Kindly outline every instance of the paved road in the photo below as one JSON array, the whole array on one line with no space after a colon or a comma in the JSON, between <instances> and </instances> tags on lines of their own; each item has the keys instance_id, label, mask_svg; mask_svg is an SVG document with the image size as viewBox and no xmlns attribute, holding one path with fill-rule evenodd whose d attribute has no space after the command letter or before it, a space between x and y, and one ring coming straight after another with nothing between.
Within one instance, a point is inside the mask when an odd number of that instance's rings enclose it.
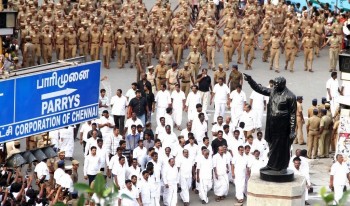
<instances>
[{"instance_id":1,"label":"paved road","mask_svg":"<svg viewBox=\"0 0 350 206\"><path fill-rule=\"evenodd\" d=\"M279 76L284 76L287 80L287 87L296 94L304 97L304 115L311 102L312 98L317 98L320 102L321 98L326 95L325 82L330 78L329 67L328 48L322 50L319 58L315 58L314 63L314 73L305 72L303 64L304 58L302 53L299 53L295 63L295 72L291 73L283 69L285 60L284 55L281 55L280 63L281 67L281 73L278 74L273 71L269 70L269 64L261 62L262 52L258 50L255 52L256 58L252 66L253 70L242 71L252 76L255 80L263 85L267 85L269 80ZM116 62L112 62L110 70L102 69L102 75L108 76L114 94L117 89L123 89L124 95L130 87L131 83L135 81L136 77L136 70L128 68L129 64L125 64L127 68L121 69L116 68ZM328 185L328 170L331 163L331 159L324 159L322 160L316 160L311 162L311 182L315 185L315 189L316 193L323 185ZM83 162L82 146L76 140L75 145L74 157L81 162L79 170L81 175L79 176L80 181L85 181L82 174ZM231 183L228 198L220 203L222 206L231 205L236 202L234 195L234 187ZM198 196L191 192L191 205L201 205L201 203ZM320 203L320 197L315 193L310 195L310 204ZM244 82L243 86L243 90L249 98L252 91L248 85ZM216 64L223 63L223 57L222 53L216 53ZM209 205L218 205L214 200L213 192L211 191L209 195L210 201ZM153 0L144 1L149 9L155 1ZM184 113L182 126L183 128L188 115ZM209 126L212 121L212 112L209 112ZM175 0L171 0L173 9L176 5ZM213 107L210 105L209 110L213 111ZM153 119L153 128L155 129L155 123ZM188 53L186 50L184 56L186 57ZM182 205L180 198L178 205ZM156 60L153 60L153 64L156 65ZM294 146L294 149L301 147L299 146ZM237 60L236 55L232 59ZM240 68L241 72L243 68L241 64ZM203 67L207 66L205 62ZM212 74L211 70L208 74ZM300 148L305 148L304 145Z\"/></svg>"}]
</instances>

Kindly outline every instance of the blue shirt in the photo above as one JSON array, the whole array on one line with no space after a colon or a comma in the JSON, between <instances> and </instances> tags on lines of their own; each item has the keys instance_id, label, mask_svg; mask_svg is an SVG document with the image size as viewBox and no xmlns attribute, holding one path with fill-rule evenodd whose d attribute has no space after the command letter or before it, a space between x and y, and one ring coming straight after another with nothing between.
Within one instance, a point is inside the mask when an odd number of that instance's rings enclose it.
<instances>
[{"instance_id":1,"label":"blue shirt","mask_svg":"<svg viewBox=\"0 0 350 206\"><path fill-rule=\"evenodd\" d=\"M127 135L126 140L126 149L130 150L134 150L138 145L138 141L140 140L140 136L137 132L136 134L131 134Z\"/></svg>"}]
</instances>

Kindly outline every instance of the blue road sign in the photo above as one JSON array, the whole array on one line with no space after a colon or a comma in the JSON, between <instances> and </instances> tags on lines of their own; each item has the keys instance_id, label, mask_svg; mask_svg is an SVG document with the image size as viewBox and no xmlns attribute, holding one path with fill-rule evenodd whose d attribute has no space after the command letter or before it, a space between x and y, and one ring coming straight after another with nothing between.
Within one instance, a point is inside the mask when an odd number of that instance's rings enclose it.
<instances>
[{"instance_id":1,"label":"blue road sign","mask_svg":"<svg viewBox=\"0 0 350 206\"><path fill-rule=\"evenodd\" d=\"M4 142L44 132L93 119L98 117L98 105L101 61L96 61L74 66L67 67L27 76L22 76L17 78L4 81L0 81L0 103L1 107L0 118L0 142Z\"/></svg>"}]
</instances>

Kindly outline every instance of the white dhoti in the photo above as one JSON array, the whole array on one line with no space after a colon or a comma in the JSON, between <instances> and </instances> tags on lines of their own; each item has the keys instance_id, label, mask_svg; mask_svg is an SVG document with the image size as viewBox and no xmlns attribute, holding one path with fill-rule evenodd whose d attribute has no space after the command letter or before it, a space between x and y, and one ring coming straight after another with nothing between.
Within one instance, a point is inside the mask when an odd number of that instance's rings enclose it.
<instances>
[{"instance_id":1,"label":"white dhoti","mask_svg":"<svg viewBox=\"0 0 350 206\"><path fill-rule=\"evenodd\" d=\"M181 177L180 180L181 191L180 196L184 203L189 203L190 198L189 193L189 189L191 188L192 178L185 178Z\"/></svg>"},{"instance_id":2,"label":"white dhoti","mask_svg":"<svg viewBox=\"0 0 350 206\"><path fill-rule=\"evenodd\" d=\"M173 107L173 111L172 116L173 120L177 126L180 126L182 122L182 112L183 114L182 108L179 108Z\"/></svg>"},{"instance_id":3,"label":"white dhoti","mask_svg":"<svg viewBox=\"0 0 350 206\"><path fill-rule=\"evenodd\" d=\"M238 123L240 118L243 113L243 109L241 105L231 105L231 120L234 126L238 126Z\"/></svg>"},{"instance_id":4,"label":"white dhoti","mask_svg":"<svg viewBox=\"0 0 350 206\"><path fill-rule=\"evenodd\" d=\"M200 183L196 182L196 185L200 186L199 187L199 195L200 199L205 201L207 204L209 200L208 199L207 193L211 190L213 183L211 179L200 179Z\"/></svg>"},{"instance_id":5,"label":"white dhoti","mask_svg":"<svg viewBox=\"0 0 350 206\"><path fill-rule=\"evenodd\" d=\"M217 122L217 117L220 116L224 117L225 111L226 103L215 103L215 112L213 118L213 122Z\"/></svg>"},{"instance_id":6,"label":"white dhoti","mask_svg":"<svg viewBox=\"0 0 350 206\"><path fill-rule=\"evenodd\" d=\"M194 112L197 112L195 108L194 109L188 108L188 113L187 111L188 115L188 121L189 121L194 117L192 116L196 113Z\"/></svg>"},{"instance_id":7,"label":"white dhoti","mask_svg":"<svg viewBox=\"0 0 350 206\"><path fill-rule=\"evenodd\" d=\"M227 174L222 174L224 175L218 175L218 179L214 178L214 194L217 196L224 196L228 193L229 187L229 182Z\"/></svg>"},{"instance_id":8,"label":"white dhoti","mask_svg":"<svg viewBox=\"0 0 350 206\"><path fill-rule=\"evenodd\" d=\"M206 112L207 111L208 103L209 100L208 100L210 92L209 91L207 92L203 92L199 91L200 93L200 94L202 101L202 108L203 112Z\"/></svg>"},{"instance_id":9,"label":"white dhoti","mask_svg":"<svg viewBox=\"0 0 350 206\"><path fill-rule=\"evenodd\" d=\"M156 115L157 121L157 125L161 124L160 123L160 119L159 121L160 117L164 117L166 113L166 108L161 107L157 107Z\"/></svg>"},{"instance_id":10,"label":"white dhoti","mask_svg":"<svg viewBox=\"0 0 350 206\"><path fill-rule=\"evenodd\" d=\"M244 193L246 180L245 175L241 176L243 175L238 176L236 175L234 180L236 193L236 198L239 200L244 199Z\"/></svg>"},{"instance_id":11,"label":"white dhoti","mask_svg":"<svg viewBox=\"0 0 350 206\"><path fill-rule=\"evenodd\" d=\"M177 202L177 184L174 184L170 185L170 183L168 188L164 187L164 193L163 195L164 205L169 206L176 206Z\"/></svg>"},{"instance_id":12,"label":"white dhoti","mask_svg":"<svg viewBox=\"0 0 350 206\"><path fill-rule=\"evenodd\" d=\"M151 187L151 205L158 206L160 206L160 202L161 190L161 182L156 182L153 185L152 189Z\"/></svg>"},{"instance_id":13,"label":"white dhoti","mask_svg":"<svg viewBox=\"0 0 350 206\"><path fill-rule=\"evenodd\" d=\"M263 114L264 110L259 109L259 111L257 108L256 110L252 110L256 113L257 119L257 123L256 127L259 128L263 127L262 126Z\"/></svg>"},{"instance_id":14,"label":"white dhoti","mask_svg":"<svg viewBox=\"0 0 350 206\"><path fill-rule=\"evenodd\" d=\"M338 97L333 97L331 101L330 99L330 107L332 115L332 116L336 116L335 115L336 110L339 105L338 101Z\"/></svg>"},{"instance_id":15,"label":"white dhoti","mask_svg":"<svg viewBox=\"0 0 350 206\"><path fill-rule=\"evenodd\" d=\"M336 204L340 202L338 201L342 198L345 185L334 185L334 201L335 199L334 204Z\"/></svg>"}]
</instances>

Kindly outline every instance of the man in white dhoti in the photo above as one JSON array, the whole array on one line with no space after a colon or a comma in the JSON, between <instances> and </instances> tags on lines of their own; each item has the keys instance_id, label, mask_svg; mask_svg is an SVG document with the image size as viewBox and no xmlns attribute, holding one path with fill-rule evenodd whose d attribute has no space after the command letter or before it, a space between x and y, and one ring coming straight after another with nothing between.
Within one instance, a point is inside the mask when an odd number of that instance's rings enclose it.
<instances>
[{"instance_id":1,"label":"man in white dhoti","mask_svg":"<svg viewBox=\"0 0 350 206\"><path fill-rule=\"evenodd\" d=\"M177 193L179 178L178 169L175 165L175 160L174 158L170 158L168 162L169 164L163 173L164 188L164 192L163 197L164 205L169 206L176 206L177 204Z\"/></svg>"},{"instance_id":2,"label":"man in white dhoti","mask_svg":"<svg viewBox=\"0 0 350 206\"><path fill-rule=\"evenodd\" d=\"M250 105L252 106L252 110L256 113L257 117L257 128L261 128L262 127L263 113L266 109L266 100L264 96L254 91L251 93L250 100Z\"/></svg>"},{"instance_id":3,"label":"man in white dhoti","mask_svg":"<svg viewBox=\"0 0 350 206\"><path fill-rule=\"evenodd\" d=\"M339 83L337 79L337 72L332 72L331 74L331 78L327 81L326 85L327 93L327 101L329 101L331 106L331 110L332 116L334 116L336 109L338 105L338 101L337 99L340 95L341 92L339 87Z\"/></svg>"},{"instance_id":4,"label":"man in white dhoti","mask_svg":"<svg viewBox=\"0 0 350 206\"><path fill-rule=\"evenodd\" d=\"M187 97L186 102L186 106L185 110L188 114L188 120L192 120L191 119L196 111L196 106L197 104L201 104L201 100L202 101L200 93L198 91L198 87L197 85L193 85L191 88L192 91L191 91Z\"/></svg>"},{"instance_id":5,"label":"man in white dhoti","mask_svg":"<svg viewBox=\"0 0 350 206\"><path fill-rule=\"evenodd\" d=\"M245 92L242 91L242 89L241 85L238 85L235 90L230 93L229 99L228 106L231 110L231 115L232 121L234 125L237 125L240 118L243 113L246 102L246 96Z\"/></svg>"},{"instance_id":6,"label":"man in white dhoti","mask_svg":"<svg viewBox=\"0 0 350 206\"><path fill-rule=\"evenodd\" d=\"M213 91L211 97L210 106L213 102L213 98L214 100L215 112L213 118L213 122L215 122L216 121L218 116L222 116L223 117L225 113L225 109L227 102L227 101L229 98L229 93L230 91L228 87L224 82L224 79L220 77L219 79L218 77L218 83L214 85Z\"/></svg>"},{"instance_id":7,"label":"man in white dhoti","mask_svg":"<svg viewBox=\"0 0 350 206\"><path fill-rule=\"evenodd\" d=\"M65 157L71 159L71 160L73 159L74 147L74 128L73 126L69 126L59 130L59 142L60 140L59 146L60 144L59 148L60 150L65 151Z\"/></svg>"},{"instance_id":8,"label":"man in white dhoti","mask_svg":"<svg viewBox=\"0 0 350 206\"><path fill-rule=\"evenodd\" d=\"M180 180L181 193L180 194L181 199L183 200L184 206L188 206L190 200L189 191L191 187L192 181L192 173L194 165L194 159L190 158L189 155L189 151L186 149L184 149L181 156L180 154L176 159L176 163L179 170Z\"/></svg>"},{"instance_id":9,"label":"man in white dhoti","mask_svg":"<svg viewBox=\"0 0 350 206\"><path fill-rule=\"evenodd\" d=\"M199 159L197 162L197 175L196 180L197 178L197 184L199 184L199 196L202 201L202 204L206 204L209 200L207 194L211 189L213 184L213 179L212 175L213 165L212 159L209 156L210 151L206 149L203 151L203 155Z\"/></svg>"},{"instance_id":10,"label":"man in white dhoti","mask_svg":"<svg viewBox=\"0 0 350 206\"><path fill-rule=\"evenodd\" d=\"M238 201L238 203L243 203L245 186L246 182L246 176L248 172L249 174L248 162L247 158L244 155L244 150L243 146L239 146L238 149L239 153L236 157L235 155L232 166L232 177L234 178L236 193L236 197Z\"/></svg>"},{"instance_id":11,"label":"man in white dhoti","mask_svg":"<svg viewBox=\"0 0 350 206\"><path fill-rule=\"evenodd\" d=\"M156 116L157 122L159 125L159 121L160 117L164 117L164 116L166 112L166 108L170 107L171 105L171 99L170 94L168 90L166 90L166 85L164 84L161 85L161 90L157 92L157 94L155 98L156 106Z\"/></svg>"},{"instance_id":12,"label":"man in white dhoti","mask_svg":"<svg viewBox=\"0 0 350 206\"><path fill-rule=\"evenodd\" d=\"M143 206L154 206L154 204L152 204L151 193L151 192L153 188L151 184L151 181L149 181L149 174L148 170L144 170L142 173L142 176L140 182L139 180L139 185L138 185L140 189L139 188L140 196L140 202L141 202Z\"/></svg>"},{"instance_id":13,"label":"man in white dhoti","mask_svg":"<svg viewBox=\"0 0 350 206\"><path fill-rule=\"evenodd\" d=\"M160 204L161 186L161 171L162 167L161 163L158 159L158 154L157 152L153 152L151 155L152 159L147 163L146 168L148 170L150 169L149 165L152 165L153 171L154 172L150 173L150 181L152 181L151 201L152 202L154 206L159 206Z\"/></svg>"},{"instance_id":14,"label":"man in white dhoti","mask_svg":"<svg viewBox=\"0 0 350 206\"><path fill-rule=\"evenodd\" d=\"M180 85L178 84L175 85L175 90L172 92L171 97L173 111L172 116L175 125L174 127L180 130L181 130L182 114L182 113L185 108L186 99L185 94L184 92L180 90Z\"/></svg>"},{"instance_id":15,"label":"man in white dhoti","mask_svg":"<svg viewBox=\"0 0 350 206\"><path fill-rule=\"evenodd\" d=\"M227 164L227 160L224 154L224 149L221 145L218 149L218 153L213 156L213 160L214 180L214 193L217 197L215 198L216 202L219 202L224 199L226 194L229 189L229 182L227 174L228 174L229 170L229 165Z\"/></svg>"},{"instance_id":16,"label":"man in white dhoti","mask_svg":"<svg viewBox=\"0 0 350 206\"><path fill-rule=\"evenodd\" d=\"M288 169L294 170L293 171L295 175L299 175L305 178L306 182L305 193L304 191L305 197L305 205L311 205L307 202L306 202L308 199L308 190L311 186L310 176L308 171L307 171L301 167L301 161L302 161L299 157L295 157L293 160L293 166Z\"/></svg>"}]
</instances>

